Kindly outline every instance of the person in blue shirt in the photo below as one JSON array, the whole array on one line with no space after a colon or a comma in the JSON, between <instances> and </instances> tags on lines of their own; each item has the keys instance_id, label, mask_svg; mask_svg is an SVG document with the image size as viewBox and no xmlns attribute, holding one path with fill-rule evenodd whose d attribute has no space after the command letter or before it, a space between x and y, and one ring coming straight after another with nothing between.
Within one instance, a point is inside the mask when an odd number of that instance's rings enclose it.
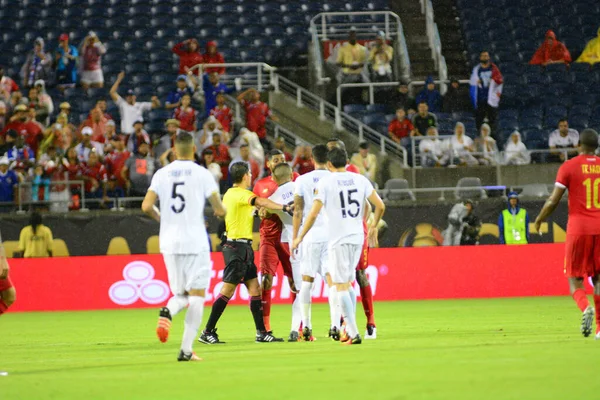
<instances>
[{"instance_id":1,"label":"person in blue shirt","mask_svg":"<svg viewBox=\"0 0 600 400\"><path fill-rule=\"evenodd\" d=\"M57 72L57 81L59 89L63 90L67 88L75 86L77 79L77 62L79 54L77 48L69 44L69 34L64 33L59 36L59 46L56 52Z\"/></svg>"},{"instance_id":2,"label":"person in blue shirt","mask_svg":"<svg viewBox=\"0 0 600 400\"><path fill-rule=\"evenodd\" d=\"M211 72L213 73L203 75L203 88L205 99L205 116L208 116L213 108L217 106L216 96L220 93L224 93L228 94L233 92L236 90L233 88L229 88L223 83L219 82L219 74L216 72Z\"/></svg>"},{"instance_id":3,"label":"person in blue shirt","mask_svg":"<svg viewBox=\"0 0 600 400\"><path fill-rule=\"evenodd\" d=\"M20 135L16 138L14 147L13 147L6 152L6 157L9 162L22 162L29 166L33 166L35 162L35 154L29 146L25 144L24 136Z\"/></svg>"},{"instance_id":4,"label":"person in blue shirt","mask_svg":"<svg viewBox=\"0 0 600 400\"><path fill-rule=\"evenodd\" d=\"M9 161L5 156L0 159L0 203L9 202L14 202L15 198L15 190L16 186L19 182L19 179L17 175L13 170L9 170ZM1 206L0 210L2 210Z\"/></svg>"},{"instance_id":5,"label":"person in blue shirt","mask_svg":"<svg viewBox=\"0 0 600 400\"><path fill-rule=\"evenodd\" d=\"M435 87L434 80L432 76L428 76L425 82L426 86L416 97L416 103L418 104L423 101L427 103L429 108L429 111L433 113L441 112L442 104L442 98L441 94Z\"/></svg>"},{"instance_id":6,"label":"person in blue shirt","mask_svg":"<svg viewBox=\"0 0 600 400\"><path fill-rule=\"evenodd\" d=\"M168 94L165 106L166 109L173 109L179 107L181 104L181 99L186 93L193 97L193 90L188 84L186 75L182 75L177 76L176 84L176 88Z\"/></svg>"}]
</instances>

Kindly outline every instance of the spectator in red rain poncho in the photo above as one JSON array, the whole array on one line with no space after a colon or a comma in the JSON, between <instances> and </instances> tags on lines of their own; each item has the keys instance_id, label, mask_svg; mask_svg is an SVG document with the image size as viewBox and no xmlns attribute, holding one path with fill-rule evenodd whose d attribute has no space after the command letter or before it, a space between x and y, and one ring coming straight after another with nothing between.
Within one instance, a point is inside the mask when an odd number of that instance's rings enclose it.
<instances>
[{"instance_id":1,"label":"spectator in red rain poncho","mask_svg":"<svg viewBox=\"0 0 600 400\"><path fill-rule=\"evenodd\" d=\"M206 52L202 56L203 59L202 64L219 64L226 63L222 54L218 52L217 47L217 43L214 41L209 41L206 45ZM204 72L209 74L213 72L217 72L219 74L223 74L225 71L225 67L209 67L204 70Z\"/></svg>"},{"instance_id":2,"label":"spectator in red rain poncho","mask_svg":"<svg viewBox=\"0 0 600 400\"><path fill-rule=\"evenodd\" d=\"M179 74L185 74L192 66L203 63L203 57L200 53L200 48L198 43L196 39L188 39L183 42L177 44L172 48L172 52L176 54L180 57Z\"/></svg>"},{"instance_id":3,"label":"spectator in red rain poncho","mask_svg":"<svg viewBox=\"0 0 600 400\"><path fill-rule=\"evenodd\" d=\"M529 63L532 65L539 65L546 66L547 64L562 63L568 64L572 61L570 53L564 44L556 39L556 34L551 30L547 30L544 41L535 53Z\"/></svg>"}]
</instances>

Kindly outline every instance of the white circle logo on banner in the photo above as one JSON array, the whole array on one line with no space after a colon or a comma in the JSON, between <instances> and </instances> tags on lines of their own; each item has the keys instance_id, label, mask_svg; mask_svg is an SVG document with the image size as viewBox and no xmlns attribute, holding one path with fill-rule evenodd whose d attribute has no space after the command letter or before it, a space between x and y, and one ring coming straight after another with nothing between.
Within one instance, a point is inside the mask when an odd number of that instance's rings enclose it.
<instances>
[{"instance_id":1,"label":"white circle logo on banner","mask_svg":"<svg viewBox=\"0 0 600 400\"><path fill-rule=\"evenodd\" d=\"M109 289L109 297L115 304L122 305L131 305L141 299L145 303L154 305L159 304L165 301L169 298L170 292L169 286L163 281L153 279L155 275L154 267L148 262L135 260L129 263L123 268L123 276L125 280L115 282Z\"/></svg>"},{"instance_id":2,"label":"white circle logo on banner","mask_svg":"<svg viewBox=\"0 0 600 400\"><path fill-rule=\"evenodd\" d=\"M161 281L157 280L153 280L142 284L139 291L141 299L146 303L151 304L158 304L163 302L168 299L169 295L169 288L167 284Z\"/></svg>"},{"instance_id":3,"label":"white circle logo on banner","mask_svg":"<svg viewBox=\"0 0 600 400\"><path fill-rule=\"evenodd\" d=\"M130 282L126 281L119 281L110 286L109 292L109 296L114 303L121 305L129 305L134 303L140 298L138 287L134 284Z\"/></svg>"},{"instance_id":4,"label":"white circle logo on banner","mask_svg":"<svg viewBox=\"0 0 600 400\"><path fill-rule=\"evenodd\" d=\"M154 278L155 272L153 266L147 262L143 261L133 261L125 266L123 272L123 276L125 280L132 282L137 282L141 283L145 282Z\"/></svg>"}]
</instances>

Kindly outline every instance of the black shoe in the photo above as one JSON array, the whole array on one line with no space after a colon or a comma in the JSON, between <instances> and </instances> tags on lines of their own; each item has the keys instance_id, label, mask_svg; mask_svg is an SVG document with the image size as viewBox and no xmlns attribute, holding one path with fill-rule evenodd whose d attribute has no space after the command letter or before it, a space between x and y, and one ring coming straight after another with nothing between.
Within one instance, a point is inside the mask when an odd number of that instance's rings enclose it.
<instances>
[{"instance_id":1,"label":"black shoe","mask_svg":"<svg viewBox=\"0 0 600 400\"><path fill-rule=\"evenodd\" d=\"M198 357L195 353L186 353L182 350L181 349L177 359L180 362L198 361L202 361L202 359Z\"/></svg>"},{"instance_id":2,"label":"black shoe","mask_svg":"<svg viewBox=\"0 0 600 400\"><path fill-rule=\"evenodd\" d=\"M203 331L198 340L198 341L202 343L211 345L216 344L225 344L225 342L220 341L218 336L216 332L217 330L218 329L214 329L211 331Z\"/></svg>"},{"instance_id":3,"label":"black shoe","mask_svg":"<svg viewBox=\"0 0 600 400\"><path fill-rule=\"evenodd\" d=\"M288 340L288 342L297 342L299 339L299 335L297 331L291 331Z\"/></svg>"},{"instance_id":4,"label":"black shoe","mask_svg":"<svg viewBox=\"0 0 600 400\"><path fill-rule=\"evenodd\" d=\"M306 327L304 327L302 333L304 342L305 341L313 341L314 339L312 336L312 331L310 328Z\"/></svg>"},{"instance_id":5,"label":"black shoe","mask_svg":"<svg viewBox=\"0 0 600 400\"><path fill-rule=\"evenodd\" d=\"M357 334L354 338L350 339L344 343L342 344L345 345L354 345L361 344L362 342L362 340L359 334Z\"/></svg>"},{"instance_id":6,"label":"black shoe","mask_svg":"<svg viewBox=\"0 0 600 400\"><path fill-rule=\"evenodd\" d=\"M340 340L340 334L339 330L335 327L334 327L329 330L329 337L333 339L331 340L338 341Z\"/></svg>"},{"instance_id":7,"label":"black shoe","mask_svg":"<svg viewBox=\"0 0 600 400\"><path fill-rule=\"evenodd\" d=\"M284 342L284 338L277 338L273 336L271 330L270 332L260 333L262 334L257 334L256 337L255 342L258 343L282 342Z\"/></svg>"}]
</instances>

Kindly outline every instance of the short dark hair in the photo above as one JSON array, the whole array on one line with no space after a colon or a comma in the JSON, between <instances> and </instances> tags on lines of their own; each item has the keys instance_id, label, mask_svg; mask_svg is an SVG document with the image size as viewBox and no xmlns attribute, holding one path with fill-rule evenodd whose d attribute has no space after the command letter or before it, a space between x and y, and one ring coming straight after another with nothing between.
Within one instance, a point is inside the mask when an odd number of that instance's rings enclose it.
<instances>
[{"instance_id":1,"label":"short dark hair","mask_svg":"<svg viewBox=\"0 0 600 400\"><path fill-rule=\"evenodd\" d=\"M250 146L246 143L242 143L240 146L240 150L242 148L246 148Z\"/></svg>"},{"instance_id":2,"label":"short dark hair","mask_svg":"<svg viewBox=\"0 0 600 400\"><path fill-rule=\"evenodd\" d=\"M248 165L246 162L237 162L233 164L232 164L229 171L232 181L233 184L238 184L242 182L245 175L248 174L249 170Z\"/></svg>"},{"instance_id":3,"label":"short dark hair","mask_svg":"<svg viewBox=\"0 0 600 400\"><path fill-rule=\"evenodd\" d=\"M326 145L322 144L317 144L319 145L315 145L312 149L312 153L314 161L319 164L325 164L328 160L328 150Z\"/></svg>"},{"instance_id":4,"label":"short dark hair","mask_svg":"<svg viewBox=\"0 0 600 400\"><path fill-rule=\"evenodd\" d=\"M272 172L272 174L275 180L279 185L281 181L282 181L285 176L288 176L292 174L292 169L290 165L286 163L282 163L275 166L275 167Z\"/></svg>"},{"instance_id":5,"label":"short dark hair","mask_svg":"<svg viewBox=\"0 0 600 400\"><path fill-rule=\"evenodd\" d=\"M419 101L418 105L419 105L423 104L428 105L427 101L422 100L420 101Z\"/></svg>"},{"instance_id":6,"label":"short dark hair","mask_svg":"<svg viewBox=\"0 0 600 400\"><path fill-rule=\"evenodd\" d=\"M589 151L595 151L598 147L598 134L594 129L587 128L582 131L579 138L581 146L585 149Z\"/></svg>"},{"instance_id":7,"label":"short dark hair","mask_svg":"<svg viewBox=\"0 0 600 400\"><path fill-rule=\"evenodd\" d=\"M560 124L562 122L567 122L568 124L568 119L564 117L560 119L559 118L558 124Z\"/></svg>"},{"instance_id":8,"label":"short dark hair","mask_svg":"<svg viewBox=\"0 0 600 400\"><path fill-rule=\"evenodd\" d=\"M96 104L102 101L106 102L107 101L106 98L102 97L100 99L99 97L96 101Z\"/></svg>"},{"instance_id":9,"label":"short dark hair","mask_svg":"<svg viewBox=\"0 0 600 400\"><path fill-rule=\"evenodd\" d=\"M369 143L364 141L360 143L359 146L360 149L369 149Z\"/></svg>"},{"instance_id":10,"label":"short dark hair","mask_svg":"<svg viewBox=\"0 0 600 400\"><path fill-rule=\"evenodd\" d=\"M335 149L330 150L328 154L328 161L336 168L341 168L346 166L348 158L346 151L343 149L337 148L333 148Z\"/></svg>"},{"instance_id":11,"label":"short dark hair","mask_svg":"<svg viewBox=\"0 0 600 400\"><path fill-rule=\"evenodd\" d=\"M280 150L276 149L272 149L268 154L268 158L269 160L278 155L284 156L284 153Z\"/></svg>"},{"instance_id":12,"label":"short dark hair","mask_svg":"<svg viewBox=\"0 0 600 400\"><path fill-rule=\"evenodd\" d=\"M188 145L193 144L193 136L189 133L184 131L180 131L177 135L175 139L175 144L181 144Z\"/></svg>"},{"instance_id":13,"label":"short dark hair","mask_svg":"<svg viewBox=\"0 0 600 400\"><path fill-rule=\"evenodd\" d=\"M327 145L331 144L329 143L334 144L335 149L336 148L340 148L344 150L346 149L345 143L340 139L338 138L333 138L327 141Z\"/></svg>"}]
</instances>

